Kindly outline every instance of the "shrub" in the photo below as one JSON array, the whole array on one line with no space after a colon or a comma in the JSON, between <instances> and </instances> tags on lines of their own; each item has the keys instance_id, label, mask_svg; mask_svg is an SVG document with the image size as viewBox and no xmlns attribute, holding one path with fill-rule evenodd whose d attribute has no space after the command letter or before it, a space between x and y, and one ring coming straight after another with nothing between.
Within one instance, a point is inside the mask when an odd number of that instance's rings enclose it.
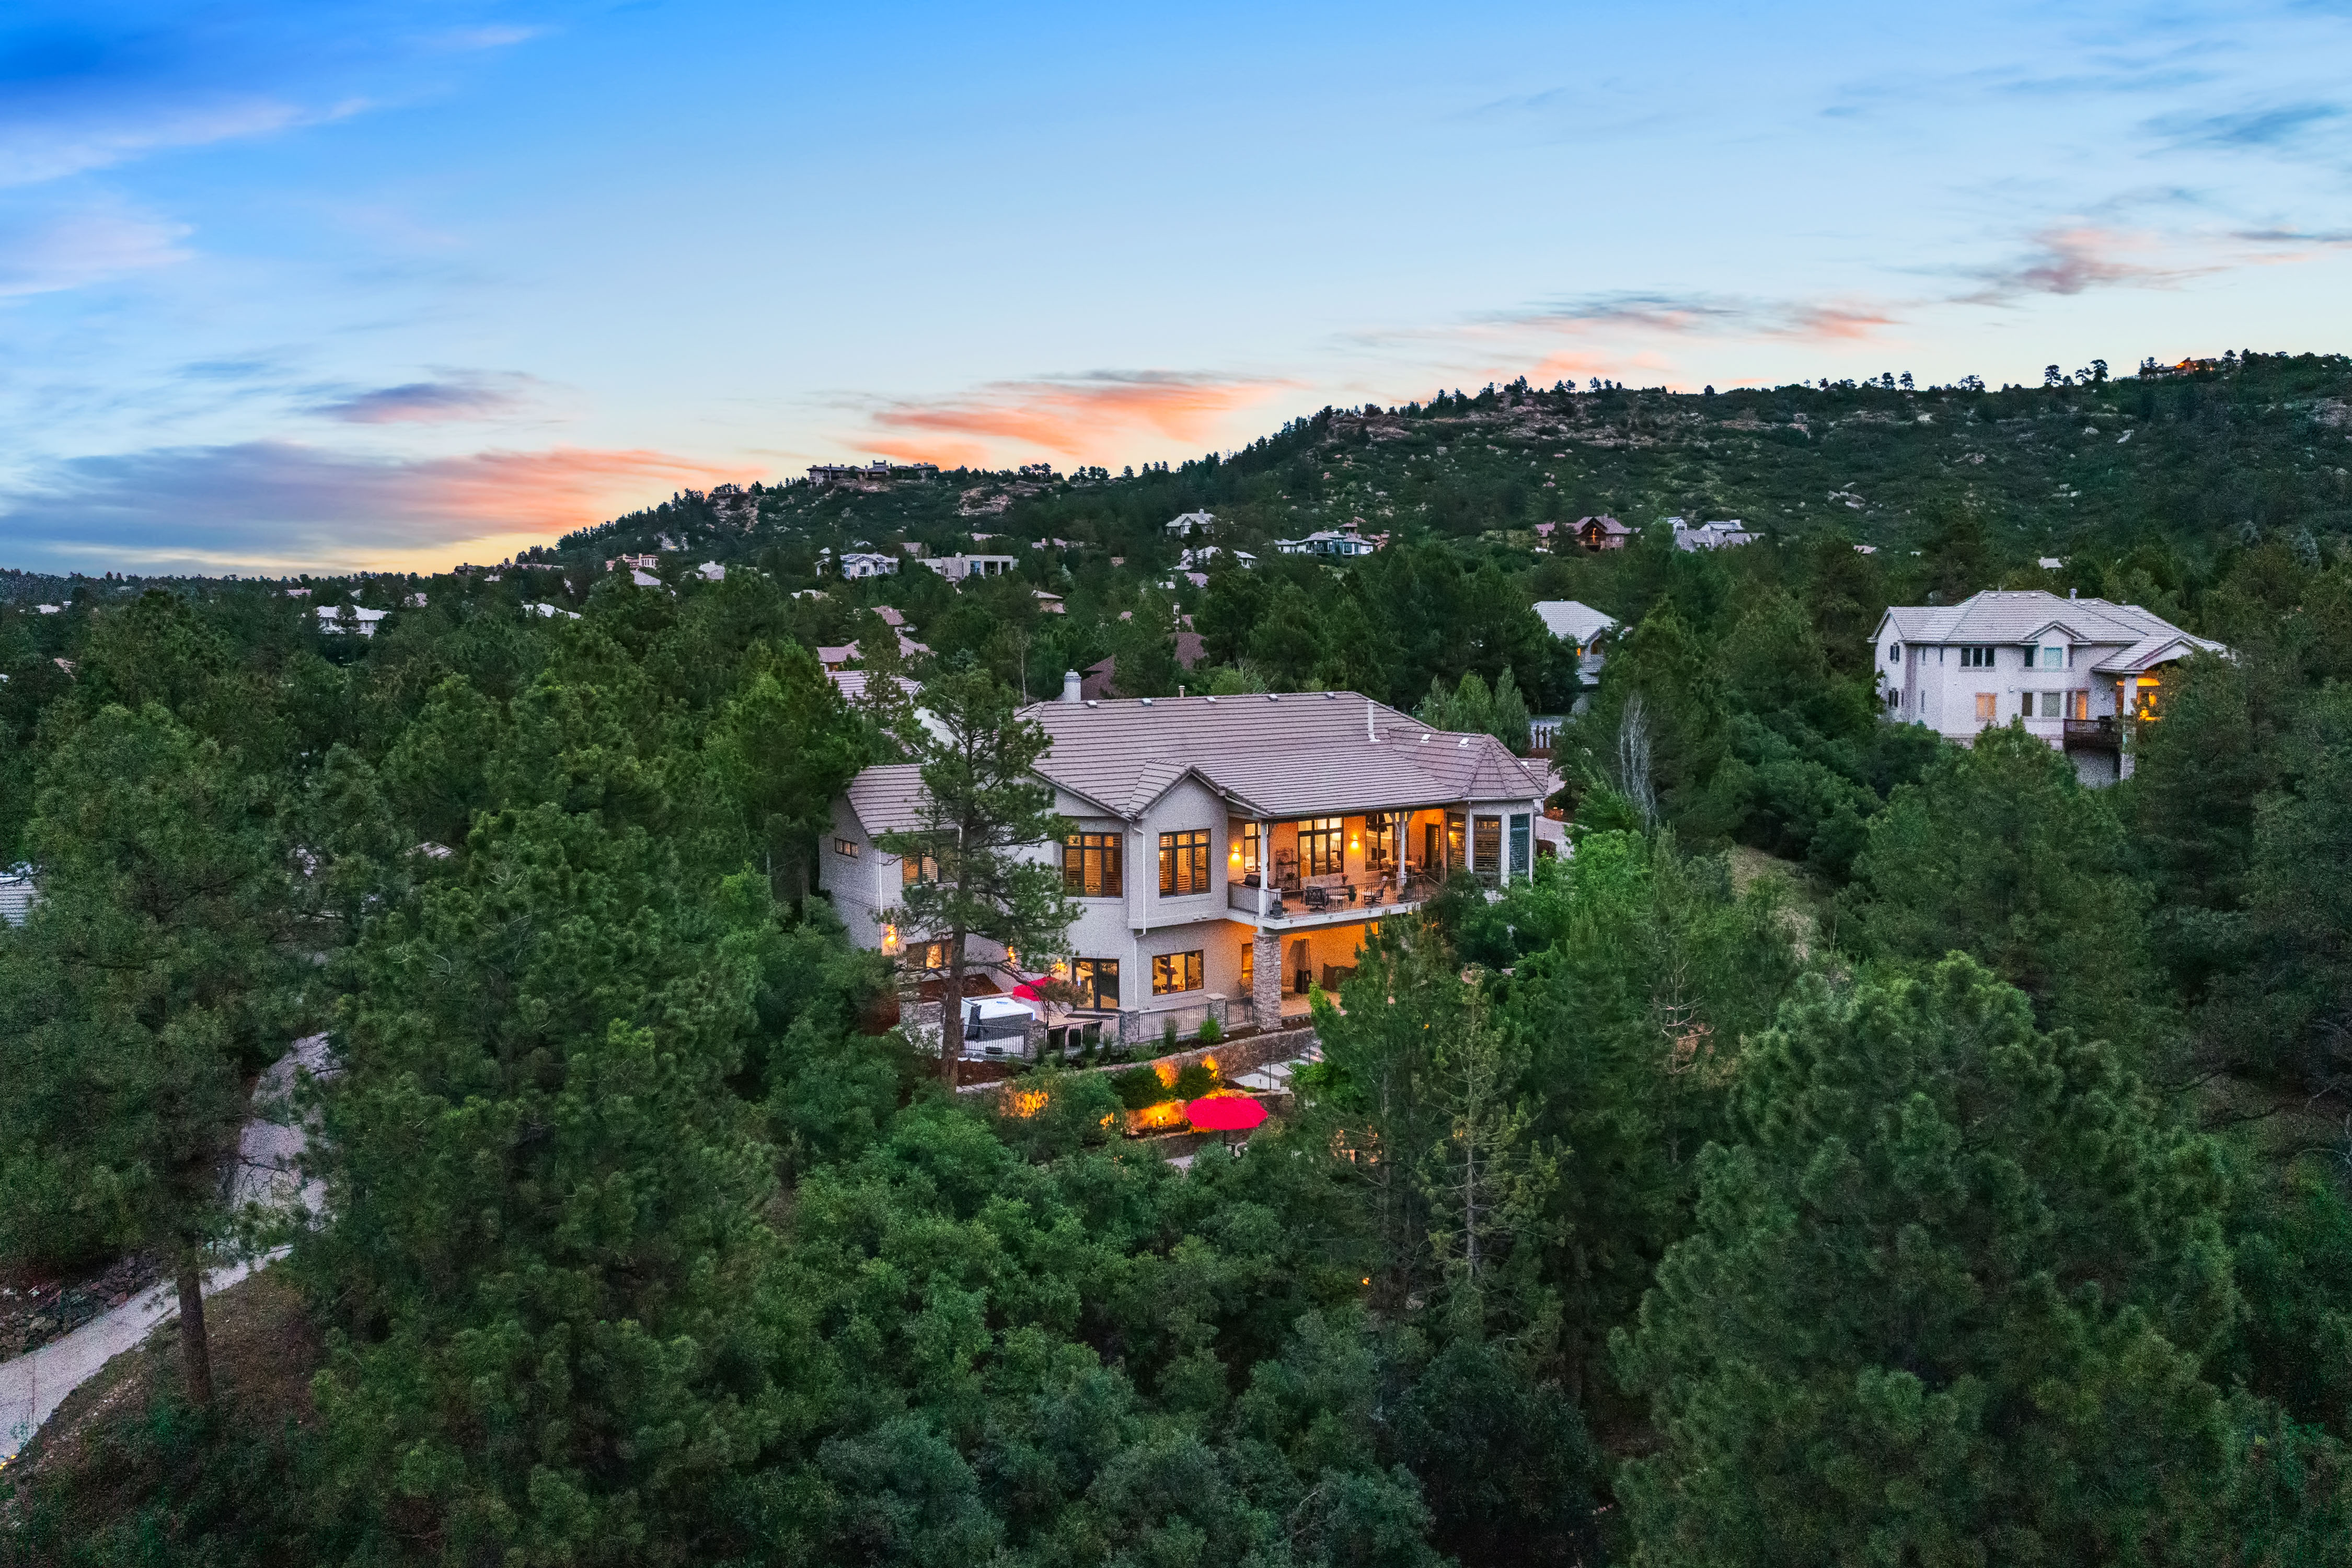
<instances>
[{"instance_id":1,"label":"shrub","mask_svg":"<svg viewBox=\"0 0 2352 1568\"><path fill-rule=\"evenodd\" d=\"M1185 1067L1178 1073L1173 1087L1173 1098L1188 1101L1207 1095L1219 1087L1219 1079L1215 1068L1203 1062L1195 1062Z\"/></svg>"},{"instance_id":2,"label":"shrub","mask_svg":"<svg viewBox=\"0 0 2352 1568\"><path fill-rule=\"evenodd\" d=\"M1171 1098L1171 1092L1150 1066L1139 1066L1115 1075L1110 1081L1122 1105L1129 1110L1139 1110Z\"/></svg>"},{"instance_id":3,"label":"shrub","mask_svg":"<svg viewBox=\"0 0 2352 1568\"><path fill-rule=\"evenodd\" d=\"M1198 1033L1198 1039L1204 1045L1213 1045L1222 1039L1222 1027L1218 1019L1213 1015L1204 1018Z\"/></svg>"}]
</instances>

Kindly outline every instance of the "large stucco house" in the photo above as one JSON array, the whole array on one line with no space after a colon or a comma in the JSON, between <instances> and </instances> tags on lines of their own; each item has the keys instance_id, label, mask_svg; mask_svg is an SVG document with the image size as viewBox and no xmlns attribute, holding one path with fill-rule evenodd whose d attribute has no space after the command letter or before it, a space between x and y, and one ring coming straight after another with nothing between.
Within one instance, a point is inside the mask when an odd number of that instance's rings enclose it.
<instances>
[{"instance_id":1,"label":"large stucco house","mask_svg":"<svg viewBox=\"0 0 2352 1568\"><path fill-rule=\"evenodd\" d=\"M1037 769L1075 828L1066 843L1035 847L1037 858L1058 864L1081 912L1069 932L1078 1004L1048 1012L1049 1041L1083 1030L1128 1042L1159 1037L1171 1024L1189 1037L1211 1016L1223 1027L1268 1026L1306 1013L1311 985L1331 985L1351 966L1372 922L1416 906L1458 868L1495 882L1531 878L1549 776L1489 735L1443 732L1360 694L1319 693L1085 700L1073 674L1063 699L1024 709L1053 739ZM919 971L937 968L942 954L913 951L882 918L919 869L879 850L879 835L920 827L919 770L907 763L866 768L835 803L819 878L856 941Z\"/></svg>"},{"instance_id":2,"label":"large stucco house","mask_svg":"<svg viewBox=\"0 0 2352 1568\"><path fill-rule=\"evenodd\" d=\"M2069 753L2085 783L2110 783L2131 771L2126 734L2131 724L2158 717L2169 667L2195 653L2226 653L2221 645L2187 633L2141 606L2029 590L1988 590L1950 606L1899 606L1887 609L1874 637L1880 696L1889 721L1924 724L1964 744L1984 728L2022 719L2026 730Z\"/></svg>"}]
</instances>

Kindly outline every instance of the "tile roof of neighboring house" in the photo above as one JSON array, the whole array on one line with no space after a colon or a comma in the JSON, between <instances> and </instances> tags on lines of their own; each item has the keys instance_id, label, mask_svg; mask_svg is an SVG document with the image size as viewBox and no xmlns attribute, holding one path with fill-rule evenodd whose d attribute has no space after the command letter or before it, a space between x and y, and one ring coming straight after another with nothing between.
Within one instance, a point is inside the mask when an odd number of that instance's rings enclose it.
<instances>
[{"instance_id":1,"label":"tile roof of neighboring house","mask_svg":"<svg viewBox=\"0 0 2352 1568\"><path fill-rule=\"evenodd\" d=\"M1552 636L1583 646L1601 632L1612 629L1619 625L1616 619L1578 601L1538 601L1532 607Z\"/></svg>"},{"instance_id":2,"label":"tile roof of neighboring house","mask_svg":"<svg viewBox=\"0 0 2352 1568\"><path fill-rule=\"evenodd\" d=\"M1133 817L1186 773L1194 773L1244 810L1282 817L1347 808L1439 805L1468 799L1528 799L1549 792L1540 769L1517 758L1495 737L1440 732L1397 710L1352 692L1282 695L1038 703L1023 710L1047 729L1055 745L1037 770L1045 777L1117 815Z\"/></svg>"},{"instance_id":3,"label":"tile roof of neighboring house","mask_svg":"<svg viewBox=\"0 0 2352 1568\"><path fill-rule=\"evenodd\" d=\"M1951 606L1896 606L1887 609L1880 629L1891 625L1902 641L1933 646L2021 644L2053 627L2062 631L2072 644L2116 646L2120 650L2094 665L2095 672L2131 674L2191 651L2224 652L2222 645L2187 633L2140 606L2092 598L2064 598L2042 590L1987 590Z\"/></svg>"},{"instance_id":4,"label":"tile roof of neighboring house","mask_svg":"<svg viewBox=\"0 0 2352 1568\"><path fill-rule=\"evenodd\" d=\"M828 678L844 699L854 703L864 700L867 692L870 677L869 672L860 669L832 669L827 671ZM919 693L920 688L916 682L904 677L897 677L896 682L899 689L911 699Z\"/></svg>"},{"instance_id":5,"label":"tile roof of neighboring house","mask_svg":"<svg viewBox=\"0 0 2352 1568\"><path fill-rule=\"evenodd\" d=\"M1609 516L1587 516L1578 519L1574 526L1580 533L1589 527L1597 525L1600 531L1606 535L1620 535L1630 534L1633 531L1615 518Z\"/></svg>"},{"instance_id":6,"label":"tile roof of neighboring house","mask_svg":"<svg viewBox=\"0 0 2352 1568\"><path fill-rule=\"evenodd\" d=\"M895 628L904 629L908 623L902 612L893 606L885 605L873 606L873 611L887 625Z\"/></svg>"},{"instance_id":7,"label":"tile roof of neighboring house","mask_svg":"<svg viewBox=\"0 0 2352 1568\"><path fill-rule=\"evenodd\" d=\"M909 763L869 766L855 776L845 791L852 809L869 835L917 829L922 826L920 808L923 790L919 765Z\"/></svg>"}]
</instances>

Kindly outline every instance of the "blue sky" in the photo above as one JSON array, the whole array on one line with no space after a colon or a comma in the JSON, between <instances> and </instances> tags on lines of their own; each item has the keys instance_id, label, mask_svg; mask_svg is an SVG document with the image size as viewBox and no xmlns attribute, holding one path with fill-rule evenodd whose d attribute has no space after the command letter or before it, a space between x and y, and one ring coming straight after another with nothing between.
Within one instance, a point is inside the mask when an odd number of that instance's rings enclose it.
<instances>
[{"instance_id":1,"label":"blue sky","mask_svg":"<svg viewBox=\"0 0 2352 1568\"><path fill-rule=\"evenodd\" d=\"M68 5L18 0L0 16L0 562L82 571L417 567L496 556L693 484L793 475L810 462L889 455L955 462L1143 463L1234 446L1328 403L1392 402L1521 374L1697 387L1909 371L1923 379L2034 380L2047 363L2352 347L2352 5L1205 6L1187 7L495 4Z\"/></svg>"}]
</instances>

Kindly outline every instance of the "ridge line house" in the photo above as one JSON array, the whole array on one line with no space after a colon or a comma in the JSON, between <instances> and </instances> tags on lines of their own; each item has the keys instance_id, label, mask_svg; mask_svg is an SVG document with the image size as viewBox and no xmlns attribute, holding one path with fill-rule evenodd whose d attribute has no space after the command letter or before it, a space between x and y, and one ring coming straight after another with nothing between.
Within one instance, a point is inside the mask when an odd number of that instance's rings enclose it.
<instances>
[{"instance_id":1,"label":"ridge line house","mask_svg":"<svg viewBox=\"0 0 2352 1568\"><path fill-rule=\"evenodd\" d=\"M1890 721L1921 723L1964 745L1983 729L2022 718L2026 730L2068 755L2084 784L2097 785L2130 776L2132 761L2123 742L2128 725L2158 718L2167 667L2197 652L2229 654L2223 645L2185 632L2141 606L2032 590L1987 590L1951 606L1890 606L1874 635L1880 695Z\"/></svg>"},{"instance_id":2,"label":"ridge line house","mask_svg":"<svg viewBox=\"0 0 2352 1568\"><path fill-rule=\"evenodd\" d=\"M1548 774L1488 735L1443 732L1359 693L1318 693L1086 700L1072 671L1061 698L1021 710L1048 731L1052 747L1035 768L1075 829L1064 843L1034 846L1034 858L1058 865L1080 911L1070 931L1076 1003L1047 1009L1048 1045L1075 1044L1081 1034L1129 1042L1193 1034L1212 1016L1224 1028L1275 1026L1307 1015L1311 986L1332 987L1351 972L1367 931L1383 916L1417 908L1454 871L1466 869L1490 882L1531 878ZM918 975L938 973L944 951L913 951L882 917L922 868L878 850L877 835L919 827L922 784L913 763L867 767L834 803L832 837L821 850L819 885L833 899L855 942L892 955Z\"/></svg>"}]
</instances>

